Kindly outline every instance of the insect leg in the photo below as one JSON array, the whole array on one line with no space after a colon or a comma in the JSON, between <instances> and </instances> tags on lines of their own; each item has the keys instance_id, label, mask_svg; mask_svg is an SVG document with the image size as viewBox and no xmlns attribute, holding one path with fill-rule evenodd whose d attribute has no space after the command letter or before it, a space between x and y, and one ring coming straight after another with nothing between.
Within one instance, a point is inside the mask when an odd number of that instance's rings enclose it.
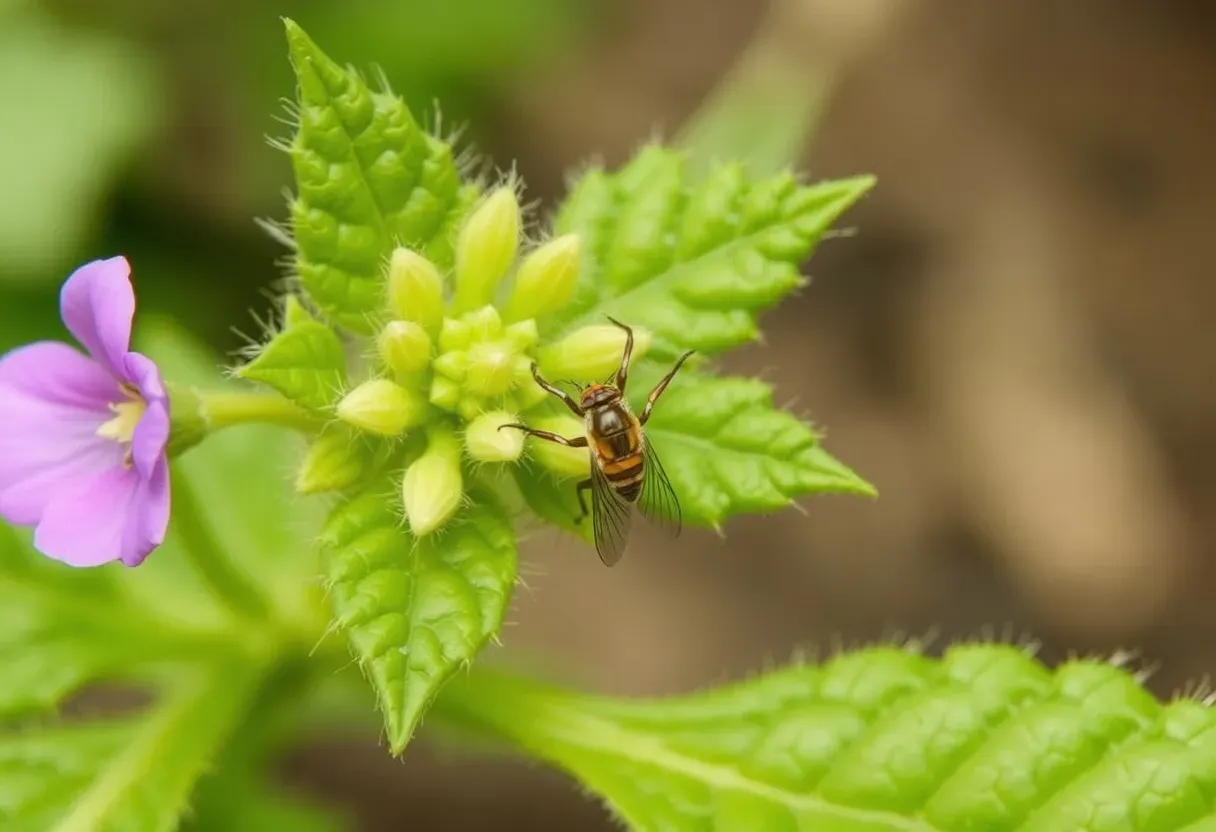
<instances>
[{"instance_id":1,"label":"insect leg","mask_svg":"<svg viewBox=\"0 0 1216 832\"><path fill-rule=\"evenodd\" d=\"M549 393L561 399L566 406L577 416L582 417L584 412L577 402L568 394L553 385L544 379L539 373L538 365L534 362L531 366L532 375L537 384Z\"/></svg>"},{"instance_id":2,"label":"insect leg","mask_svg":"<svg viewBox=\"0 0 1216 832\"><path fill-rule=\"evenodd\" d=\"M581 515L574 521L580 524L590 513L584 498L584 492L592 490L593 484L593 480L589 478L578 483L576 489L576 493L581 511Z\"/></svg>"},{"instance_id":3,"label":"insect leg","mask_svg":"<svg viewBox=\"0 0 1216 832\"><path fill-rule=\"evenodd\" d=\"M695 351L690 350L682 355L677 361L669 373L657 384L648 397L647 402L639 420L642 425L646 424L656 401L664 391L682 365Z\"/></svg>"},{"instance_id":4,"label":"insect leg","mask_svg":"<svg viewBox=\"0 0 1216 832\"><path fill-rule=\"evenodd\" d=\"M498 429L513 428L540 439L575 448L588 446L588 441L585 435L573 438L566 438L552 432L530 428L524 424L501 424Z\"/></svg>"},{"instance_id":5,"label":"insect leg","mask_svg":"<svg viewBox=\"0 0 1216 832\"><path fill-rule=\"evenodd\" d=\"M623 395L625 392L628 372L634 340L633 329L608 315L608 320L626 332L626 341L616 379L616 387Z\"/></svg>"}]
</instances>

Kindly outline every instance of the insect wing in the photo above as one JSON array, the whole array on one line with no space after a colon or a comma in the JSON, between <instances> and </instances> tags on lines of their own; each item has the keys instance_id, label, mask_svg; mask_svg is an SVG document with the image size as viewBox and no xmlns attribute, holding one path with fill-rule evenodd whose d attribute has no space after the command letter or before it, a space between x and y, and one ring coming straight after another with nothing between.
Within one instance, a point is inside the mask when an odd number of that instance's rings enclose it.
<instances>
[{"instance_id":1,"label":"insect wing","mask_svg":"<svg viewBox=\"0 0 1216 832\"><path fill-rule=\"evenodd\" d=\"M642 488L638 501L638 510L672 538L679 536L682 526L682 514L679 502L665 470L652 444L644 438L644 475Z\"/></svg>"},{"instance_id":2,"label":"insect wing","mask_svg":"<svg viewBox=\"0 0 1216 832\"><path fill-rule=\"evenodd\" d=\"M603 563L611 567L621 559L628 537L632 519L632 506L617 493L604 474L593 455L591 463L593 530L597 551Z\"/></svg>"}]
</instances>

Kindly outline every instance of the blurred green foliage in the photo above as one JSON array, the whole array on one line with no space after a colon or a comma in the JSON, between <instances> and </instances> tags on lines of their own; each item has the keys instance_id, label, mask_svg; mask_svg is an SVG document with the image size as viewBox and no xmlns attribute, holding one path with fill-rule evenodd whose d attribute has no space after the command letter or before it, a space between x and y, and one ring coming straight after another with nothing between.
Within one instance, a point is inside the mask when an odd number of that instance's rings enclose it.
<instances>
[{"instance_id":1,"label":"blurred green foliage","mask_svg":"<svg viewBox=\"0 0 1216 832\"><path fill-rule=\"evenodd\" d=\"M190 0L168 4L143 0L0 0L0 179L6 194L0 209L0 350L31 339L63 334L54 310L58 287L75 265L122 252L132 261L141 310L172 314L213 345L228 351L240 343L229 327L260 336L256 318L271 307L265 293L283 274L274 263L285 251L254 224L255 217L284 218L283 187L291 179L288 159L265 141L289 133L284 100L294 97L294 79L282 53L282 16L293 16L340 54L361 55L360 71L386 83L446 133L465 124L491 123L483 114L511 84L545 67L563 50L576 49L596 0L358 0L324 4L305 0ZM471 143L492 152L492 136L469 134Z\"/></svg>"}]
</instances>

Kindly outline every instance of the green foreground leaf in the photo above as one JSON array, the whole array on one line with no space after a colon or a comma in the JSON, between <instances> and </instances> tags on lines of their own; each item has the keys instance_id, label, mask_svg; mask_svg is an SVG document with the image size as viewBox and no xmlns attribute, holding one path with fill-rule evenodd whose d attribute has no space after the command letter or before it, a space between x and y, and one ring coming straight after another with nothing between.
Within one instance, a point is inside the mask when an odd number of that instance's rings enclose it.
<instances>
[{"instance_id":1,"label":"green foreground leaf","mask_svg":"<svg viewBox=\"0 0 1216 832\"><path fill-rule=\"evenodd\" d=\"M874 184L872 176L801 186L790 173L751 182L740 164L721 165L699 180L690 175L684 153L651 145L615 174L595 168L582 175L559 212L555 232L582 234L584 261L575 298L568 307L542 322L550 335L558 335L588 324L603 324L608 314L653 332L652 357L672 357L690 348L713 356L758 338L757 316L806 282L797 269L832 223Z\"/></svg>"},{"instance_id":2,"label":"green foreground leaf","mask_svg":"<svg viewBox=\"0 0 1216 832\"><path fill-rule=\"evenodd\" d=\"M280 332L250 361L237 369L236 374L241 378L265 384L303 407L316 411L324 411L336 404L346 387L346 354L341 340L330 327L315 321L301 321L297 318L290 327Z\"/></svg>"},{"instance_id":3,"label":"green foreground leaf","mask_svg":"<svg viewBox=\"0 0 1216 832\"><path fill-rule=\"evenodd\" d=\"M390 252L399 244L421 249L436 263L452 262L450 231L455 220L471 202L475 189L462 185L449 145L423 131L401 99L386 92L373 92L360 77L331 60L294 22L287 20L287 36L299 87L299 123L290 151L298 192L290 210L298 276L313 301L332 319L356 333L373 333L376 316L383 304L384 273Z\"/></svg>"},{"instance_id":4,"label":"green foreground leaf","mask_svg":"<svg viewBox=\"0 0 1216 832\"><path fill-rule=\"evenodd\" d=\"M514 534L507 514L485 495L452 520L441 533L418 540L407 533L394 510L397 501L392 491L371 490L340 505L330 517L321 538L336 628L344 632L375 689L393 754L401 754L440 687L474 658L499 629L515 584L517 566Z\"/></svg>"},{"instance_id":5,"label":"green foreground leaf","mask_svg":"<svg viewBox=\"0 0 1216 832\"><path fill-rule=\"evenodd\" d=\"M714 691L659 700L615 700L542 687L520 679L483 674L448 688L438 706L445 719L505 738L575 775L635 830L814 830L818 832L1109 832L1207 832L1216 827L1216 812L1210 798L1216 779L1216 711L1193 699L1160 704L1125 670L1097 661L1072 661L1052 672L1013 646L961 644L938 661L903 649L876 648L840 655L821 666L796 666Z\"/></svg>"},{"instance_id":6,"label":"green foreground leaf","mask_svg":"<svg viewBox=\"0 0 1216 832\"><path fill-rule=\"evenodd\" d=\"M194 785L235 729L253 697L264 668L247 660L213 664L196 674L186 673L186 681L138 719L0 733L0 825L14 832L94 832L105 830L169 831L176 829Z\"/></svg>"}]
</instances>

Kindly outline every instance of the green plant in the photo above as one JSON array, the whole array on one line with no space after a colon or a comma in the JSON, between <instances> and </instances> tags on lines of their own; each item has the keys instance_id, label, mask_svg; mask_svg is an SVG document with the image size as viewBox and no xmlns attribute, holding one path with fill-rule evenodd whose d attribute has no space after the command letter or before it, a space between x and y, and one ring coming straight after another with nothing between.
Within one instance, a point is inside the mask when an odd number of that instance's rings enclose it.
<instances>
[{"instance_id":1,"label":"green plant","mask_svg":"<svg viewBox=\"0 0 1216 832\"><path fill-rule=\"evenodd\" d=\"M287 143L298 186L279 237L293 249L295 283L270 334L227 379L171 323L144 323L137 344L168 380L173 430L157 449L173 457L172 520L157 553L136 570L113 565L78 571L35 554L24 532L0 528L0 820L12 830L340 828L343 818L277 793L266 773L272 759L336 706L371 682L392 754L402 754L424 718L507 742L576 776L632 828L644 830L1199 830L1212 828L1216 720L1203 702L1158 703L1122 668L1080 660L1051 671L1010 645L957 645L935 660L911 648L875 647L785 668L716 690L659 700L625 700L568 691L475 664L483 645L497 636L517 579L516 516L528 512L588 540L573 485L589 471L587 452L531 443L501 426L517 421L575 436L582 427L533 381L532 368L582 383L604 379L619 363L624 337L606 316L627 320L638 334L630 394L644 393L679 353L698 354L658 405L645 433L662 455L688 525L715 529L736 514L774 511L809 493L874 494L872 487L826 452L814 428L774 406L766 384L715 372L714 358L759 336L757 315L803 285L798 268L830 225L873 184L869 177L805 185L789 172L755 179L730 162L693 173L683 152L652 144L617 172L593 168L581 173L550 228L530 230L512 179L490 184L467 177L446 140L426 133L401 101L334 63L291 21L286 27L299 83L298 129ZM155 408L155 385L145 379L97 435L135 447ZM15 437L33 388L10 353L0 364L0 420ZM133 691L131 709L45 716L98 681ZM0 461L0 511L12 515L29 473ZM76 332L96 362L111 362L86 333ZM119 549L130 563L132 541L120 534ZM59 499L79 499L69 482Z\"/></svg>"}]
</instances>

